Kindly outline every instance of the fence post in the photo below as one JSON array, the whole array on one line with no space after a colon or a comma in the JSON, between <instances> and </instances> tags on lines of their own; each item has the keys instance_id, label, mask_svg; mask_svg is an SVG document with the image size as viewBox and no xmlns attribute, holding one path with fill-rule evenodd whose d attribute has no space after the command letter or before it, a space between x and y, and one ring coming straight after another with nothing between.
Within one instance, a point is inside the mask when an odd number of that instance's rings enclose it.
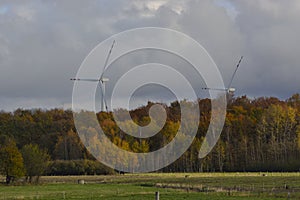
<instances>
[{"instance_id":1,"label":"fence post","mask_svg":"<svg viewBox=\"0 0 300 200\"><path fill-rule=\"evenodd\" d=\"M66 199L65 192L64 190L63 193L63 199Z\"/></svg>"},{"instance_id":2,"label":"fence post","mask_svg":"<svg viewBox=\"0 0 300 200\"><path fill-rule=\"evenodd\" d=\"M158 191L156 192L155 193L155 200L159 200L159 191Z\"/></svg>"}]
</instances>

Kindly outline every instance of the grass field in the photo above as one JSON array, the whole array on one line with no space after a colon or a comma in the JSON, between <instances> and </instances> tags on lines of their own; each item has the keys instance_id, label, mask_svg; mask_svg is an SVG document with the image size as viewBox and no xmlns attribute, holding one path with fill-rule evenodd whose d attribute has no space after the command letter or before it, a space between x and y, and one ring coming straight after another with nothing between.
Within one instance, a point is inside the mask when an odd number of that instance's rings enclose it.
<instances>
[{"instance_id":1,"label":"grass field","mask_svg":"<svg viewBox=\"0 0 300 200\"><path fill-rule=\"evenodd\" d=\"M160 200L179 199L189 199L194 200L207 199L230 199L234 200L245 199L300 199L300 173L203 173L193 173L189 174L183 173L168 174L150 173L148 174L132 174L108 176L77 176L55 177L42 177L40 185L21 185L10 186L0 185L0 199L106 199L111 200L116 199L127 199L138 200L145 199L154 200L156 191L160 191ZM79 179L84 180L86 184L77 184Z\"/></svg>"}]
</instances>

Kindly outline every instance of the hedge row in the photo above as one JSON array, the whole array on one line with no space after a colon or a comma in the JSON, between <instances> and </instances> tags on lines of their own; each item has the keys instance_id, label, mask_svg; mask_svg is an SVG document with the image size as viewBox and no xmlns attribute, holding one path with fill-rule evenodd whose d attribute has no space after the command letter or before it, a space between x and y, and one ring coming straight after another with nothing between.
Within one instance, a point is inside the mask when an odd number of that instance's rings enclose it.
<instances>
[{"instance_id":1,"label":"hedge row","mask_svg":"<svg viewBox=\"0 0 300 200\"><path fill-rule=\"evenodd\" d=\"M104 175L115 174L114 170L104 165L99 162L91 160L57 160L53 161L50 161L48 168L45 175L59 176L64 175Z\"/></svg>"}]
</instances>

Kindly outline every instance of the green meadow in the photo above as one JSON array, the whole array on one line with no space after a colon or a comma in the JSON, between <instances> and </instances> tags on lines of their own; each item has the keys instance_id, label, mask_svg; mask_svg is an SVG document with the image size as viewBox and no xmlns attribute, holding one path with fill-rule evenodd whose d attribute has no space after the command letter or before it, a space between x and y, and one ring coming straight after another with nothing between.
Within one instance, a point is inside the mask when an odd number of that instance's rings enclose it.
<instances>
[{"instance_id":1,"label":"green meadow","mask_svg":"<svg viewBox=\"0 0 300 200\"><path fill-rule=\"evenodd\" d=\"M34 185L24 184L20 181L12 186L0 185L0 199L96 199L106 199L111 200L116 199L130 199L134 200L147 199L151 200L155 199L155 192L160 192L160 200L179 199L189 199L194 200L205 199L230 199L234 200L245 199L300 199L300 173L188 173L151 173L147 174L133 174L102 176L60 176L42 177L40 185ZM84 180L84 184L78 184L78 180Z\"/></svg>"}]
</instances>

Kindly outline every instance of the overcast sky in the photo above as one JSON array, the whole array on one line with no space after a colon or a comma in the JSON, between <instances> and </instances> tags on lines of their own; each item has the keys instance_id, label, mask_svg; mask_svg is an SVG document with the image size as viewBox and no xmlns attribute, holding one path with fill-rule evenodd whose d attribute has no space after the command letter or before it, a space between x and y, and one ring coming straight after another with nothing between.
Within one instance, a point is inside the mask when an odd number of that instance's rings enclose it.
<instances>
[{"instance_id":1,"label":"overcast sky","mask_svg":"<svg viewBox=\"0 0 300 200\"><path fill-rule=\"evenodd\" d=\"M72 100L72 92L73 84L69 79L75 75L82 62L89 52L99 43L112 35L128 29L149 26L169 28L180 31L192 37L204 46L219 67L225 83L229 82L230 77L240 56L244 55L244 59L235 79L233 85L237 90L236 95L246 95L252 98L263 96L273 96L283 99L300 92L300 21L300 0L294 0L285 1L279 0L253 0L249 1L233 0L116 0L99 0L81 1L77 0L51 1L41 0L29 1L0 0L0 110L13 110L17 108L30 108L39 107L43 108L60 107L69 104ZM139 95L147 95L148 92L139 91Z\"/></svg>"}]
</instances>

